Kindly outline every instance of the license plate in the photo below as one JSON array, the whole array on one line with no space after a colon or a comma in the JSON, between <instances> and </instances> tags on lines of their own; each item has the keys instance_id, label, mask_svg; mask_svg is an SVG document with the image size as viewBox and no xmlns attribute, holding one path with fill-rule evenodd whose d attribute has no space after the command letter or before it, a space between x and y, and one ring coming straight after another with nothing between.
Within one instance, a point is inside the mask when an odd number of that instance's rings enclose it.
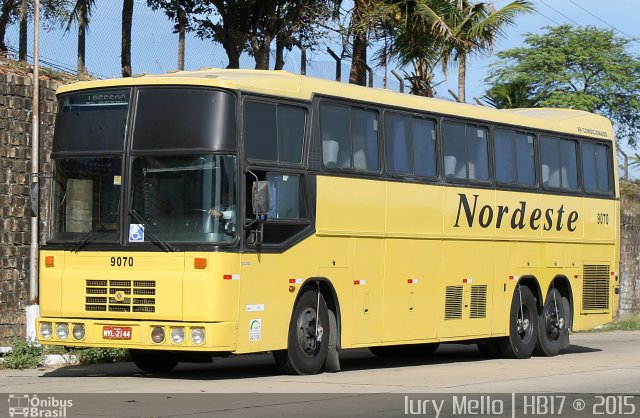
<instances>
[{"instance_id":1,"label":"license plate","mask_svg":"<svg viewBox=\"0 0 640 418\"><path fill-rule=\"evenodd\" d=\"M127 340L131 340L132 327L108 326L104 326L102 334L103 339Z\"/></svg>"}]
</instances>

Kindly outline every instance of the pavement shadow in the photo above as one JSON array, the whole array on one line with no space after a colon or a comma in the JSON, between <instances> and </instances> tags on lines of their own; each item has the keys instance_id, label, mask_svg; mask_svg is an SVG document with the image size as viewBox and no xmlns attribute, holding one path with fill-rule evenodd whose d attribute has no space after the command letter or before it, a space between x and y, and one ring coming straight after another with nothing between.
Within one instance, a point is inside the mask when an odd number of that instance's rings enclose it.
<instances>
[{"instance_id":1,"label":"pavement shadow","mask_svg":"<svg viewBox=\"0 0 640 418\"><path fill-rule=\"evenodd\" d=\"M150 373L142 371L131 362L124 362L109 364L83 365L72 365L59 368L46 373L41 377L93 377L130 377L143 379L150 378L193 380L226 380L267 377L281 375L281 371L276 367L271 354L262 353L222 358L214 358L211 363L194 364L190 363L180 363L173 371L165 373ZM409 367L483 361L513 361L500 359L487 359L480 354L474 344L442 344L435 353L421 356L376 357L367 349L354 349L342 351L340 357L342 371L353 371L377 369ZM599 352L601 349L572 345L559 354L563 355Z\"/></svg>"}]
</instances>

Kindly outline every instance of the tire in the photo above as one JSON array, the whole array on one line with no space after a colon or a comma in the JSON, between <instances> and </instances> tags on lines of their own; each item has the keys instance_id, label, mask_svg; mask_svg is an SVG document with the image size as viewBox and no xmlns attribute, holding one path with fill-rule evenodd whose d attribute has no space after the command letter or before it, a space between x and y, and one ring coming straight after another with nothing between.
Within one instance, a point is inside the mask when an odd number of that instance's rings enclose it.
<instances>
[{"instance_id":1,"label":"tire","mask_svg":"<svg viewBox=\"0 0 640 418\"><path fill-rule=\"evenodd\" d=\"M539 328L538 337L534 351L534 355L551 357L557 355L562 347L563 340L568 339L568 324L566 307L563 298L558 290L554 288L548 292L539 320Z\"/></svg>"},{"instance_id":2,"label":"tire","mask_svg":"<svg viewBox=\"0 0 640 418\"><path fill-rule=\"evenodd\" d=\"M497 338L493 338L477 343L478 349L482 357L489 359L496 359L501 357L501 353L498 340Z\"/></svg>"},{"instance_id":3,"label":"tire","mask_svg":"<svg viewBox=\"0 0 640 418\"><path fill-rule=\"evenodd\" d=\"M568 348L570 345L570 332L572 328L572 315L571 306L568 297L562 297L562 302L565 310L566 316L565 315L566 321L566 332L562 334L561 339L560 349L562 350Z\"/></svg>"},{"instance_id":4,"label":"tire","mask_svg":"<svg viewBox=\"0 0 640 418\"><path fill-rule=\"evenodd\" d=\"M294 309L289 328L287 349L273 352L274 358L278 367L286 373L300 375L316 374L322 369L327 356L331 331L327 306L323 297L314 289L308 289L299 297ZM318 330L319 338L316 334L316 321Z\"/></svg>"},{"instance_id":5,"label":"tire","mask_svg":"<svg viewBox=\"0 0 640 418\"><path fill-rule=\"evenodd\" d=\"M370 347L369 349L371 353L379 357L385 357L389 358L394 357L421 357L433 354L439 348L439 343L426 343L424 344L409 344L403 345L381 346Z\"/></svg>"},{"instance_id":6,"label":"tire","mask_svg":"<svg viewBox=\"0 0 640 418\"><path fill-rule=\"evenodd\" d=\"M509 323L509 337L499 339L500 351L504 357L509 358L525 359L530 357L536 345L538 330L538 312L536 300L529 288L522 286L518 286L515 291L512 301Z\"/></svg>"},{"instance_id":7,"label":"tire","mask_svg":"<svg viewBox=\"0 0 640 418\"><path fill-rule=\"evenodd\" d=\"M324 367L324 371L335 373L340 371L340 365L338 349L338 332L337 319L335 313L330 310L328 312L330 328L329 343L328 351Z\"/></svg>"},{"instance_id":8,"label":"tire","mask_svg":"<svg viewBox=\"0 0 640 418\"><path fill-rule=\"evenodd\" d=\"M138 368L144 371L153 373L158 372L169 372L178 364L179 360L177 356L172 352L161 350L146 350L130 349L129 352L131 358Z\"/></svg>"}]
</instances>

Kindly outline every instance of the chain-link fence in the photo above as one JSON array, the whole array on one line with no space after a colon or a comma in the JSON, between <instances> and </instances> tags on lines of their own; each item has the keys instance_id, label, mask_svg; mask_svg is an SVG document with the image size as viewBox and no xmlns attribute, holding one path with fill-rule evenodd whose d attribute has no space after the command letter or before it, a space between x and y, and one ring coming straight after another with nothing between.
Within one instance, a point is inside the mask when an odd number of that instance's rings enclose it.
<instances>
[{"instance_id":1,"label":"chain-link fence","mask_svg":"<svg viewBox=\"0 0 640 418\"><path fill-rule=\"evenodd\" d=\"M178 35L173 32L173 24L162 11L154 11L148 7L145 0L135 0L134 4L132 42L132 69L134 74L157 74L175 70L177 66ZM86 66L89 73L96 78L113 78L121 76L121 24L122 2L117 0L98 0L92 9L86 41ZM40 30L40 62L45 66L64 72L75 73L77 60L77 26L73 24L68 32L60 26ZM225 52L221 45L209 39L200 39L193 32L186 35L185 68L191 70L207 67L225 68L228 62ZM335 79L336 64L326 52L326 45L332 45L330 39L316 51L308 51L307 56L307 75L327 79ZM395 91L399 90L399 81L390 74L385 83L385 70L374 68L374 87L386 87ZM285 70L295 73L300 73L300 51L285 51ZM6 42L12 52L16 54L18 42L18 26L14 24L8 28ZM255 68L255 60L245 52L240 59L240 68ZM342 81L348 81L350 66L349 61L342 61ZM28 41L30 60L34 41L31 37ZM33 26L29 27L29 36L33 37ZM275 51L272 51L271 63L275 62Z\"/></svg>"}]
</instances>

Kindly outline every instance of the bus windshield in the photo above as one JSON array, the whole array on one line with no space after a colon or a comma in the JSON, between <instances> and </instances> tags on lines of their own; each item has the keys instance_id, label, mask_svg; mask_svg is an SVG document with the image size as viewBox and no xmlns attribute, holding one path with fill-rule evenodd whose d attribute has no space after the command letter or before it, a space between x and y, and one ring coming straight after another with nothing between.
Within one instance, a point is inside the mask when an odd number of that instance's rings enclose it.
<instances>
[{"instance_id":1,"label":"bus windshield","mask_svg":"<svg viewBox=\"0 0 640 418\"><path fill-rule=\"evenodd\" d=\"M235 241L237 232L237 211L235 185L236 173L236 157L228 155L197 154L182 156L139 156L133 158L131 209L133 213L130 219L129 230L135 229L141 219L145 221L145 226L157 235L161 240L169 242L188 242L221 243ZM136 242L136 237L129 236L129 242Z\"/></svg>"},{"instance_id":2,"label":"bus windshield","mask_svg":"<svg viewBox=\"0 0 640 418\"><path fill-rule=\"evenodd\" d=\"M119 238L119 219L121 188L121 169L122 161L120 157L84 157L80 158L62 158L54 159L55 171L52 187L52 207L50 237L50 241L77 242L87 240L105 242L117 242Z\"/></svg>"}]
</instances>

